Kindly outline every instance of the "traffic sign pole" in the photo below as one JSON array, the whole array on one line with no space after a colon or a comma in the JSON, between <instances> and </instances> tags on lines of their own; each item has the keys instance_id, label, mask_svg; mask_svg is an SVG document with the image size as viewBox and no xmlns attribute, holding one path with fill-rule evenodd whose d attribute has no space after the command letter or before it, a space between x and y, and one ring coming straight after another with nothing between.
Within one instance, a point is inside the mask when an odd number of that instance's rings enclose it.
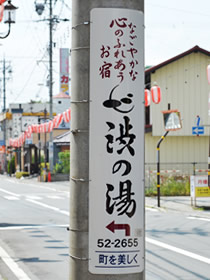
<instances>
[{"instance_id":1,"label":"traffic sign pole","mask_svg":"<svg viewBox=\"0 0 210 280\"><path fill-rule=\"evenodd\" d=\"M98 19L98 7L103 16L106 9L112 9L115 16L110 24L110 35L114 31L116 43L126 34L124 27L130 28L130 40L123 43L125 44L130 42L135 46L135 38L143 40L144 36L140 33L135 34L135 27L139 31L140 26L134 24L142 21L144 6L144 0L135 0L131 1L117 0L108 1L104 0L72 0L72 33L71 66L72 70L71 83L71 156L70 187L70 223L69 227L70 241L70 270L69 280L145 280L144 257L145 252L144 245L145 228L144 223L144 203L139 202L138 191L144 189L144 178L139 182L139 173L144 175L144 157L143 140L139 149L138 140L144 138L144 87L144 69L137 78L134 73L131 91L127 92L119 99L118 103L106 100L95 107L95 111L91 109L97 100L90 98L89 91L90 84L89 79L90 75L89 70L93 61L90 61L90 38L91 12L95 23ZM102 152L94 155L94 147L97 151L103 140L108 151L112 151L110 133L114 131L114 125L122 135L119 142L125 133L130 135L130 142L122 152L124 157L120 158L120 149L118 149L119 159L110 168L100 169L105 162ZM112 185L111 181L101 182L97 181L108 174L121 178L121 193L113 199ZM89 225L89 214L91 205L91 215L97 215L98 208L104 208L106 223L102 229L103 217L99 218L99 224L94 223L92 217ZM96 195L90 199L89 195L98 182L98 188L106 189L105 196L106 202L101 204L101 196ZM109 71L104 73L104 81L114 95L120 87L109 83ZM103 122L98 126L97 121L101 121L102 116L106 117L119 116L120 123L112 125L110 120ZM117 84L123 83L122 79L128 80L129 74L122 76L124 65L121 64L118 75ZM127 193L128 208L121 209L123 199L118 201L126 189ZM99 113L99 117L93 125L90 113L96 114L102 105L104 115ZM101 62L108 61L107 54L108 49L105 41L100 48L107 47L103 54L104 58ZM134 131L138 129L139 120L141 120L141 135L135 138ZM107 128L107 138L100 139L102 128ZM97 229L96 234L102 233L101 238L94 238L94 231L89 227L93 226ZM129 55L136 56L137 47L135 50L131 44ZM91 166L89 164L89 153L94 157L100 157L99 161L90 160ZM115 272L106 268L106 264L112 266L118 265ZM118 202L120 206L114 211L121 214L113 217L112 212ZM98 87L96 98L100 98L103 88ZM104 253L98 254L93 248L94 244L98 249L103 249ZM137 94L134 95L138 79L142 81L139 85ZM121 16L124 11L128 20L133 19L126 24L125 17ZM136 124L134 117L138 116L140 110L141 116ZM137 68L143 65L143 59L136 64ZM121 269L125 262L131 267ZM112 28L114 23L119 25L116 30ZM97 53L93 59L100 59ZM116 22L118 13L121 20ZM99 73L100 67L94 69ZM134 162L127 159L136 158ZM144 46L139 53L143 54ZM140 208L141 216L137 216ZM106 153L106 160L110 157ZM142 202L145 198L140 196ZM132 226L134 221L137 226ZM92 147L90 153L89 149L90 145ZM139 223L144 227L138 227ZM102 268L98 264L104 264ZM111 258L114 253L115 259ZM138 148L133 151L134 146ZM138 195L137 200L134 195ZM97 170L94 175L94 169ZM122 102L123 106L119 107ZM93 130L89 131L92 126ZM90 261L92 269L90 269ZM99 26L102 27L99 21Z\"/></svg>"},{"instance_id":2,"label":"traffic sign pole","mask_svg":"<svg viewBox=\"0 0 210 280\"><path fill-rule=\"evenodd\" d=\"M161 137L159 141L158 140L157 149L157 206L160 207L160 145L167 135L168 135L169 131L166 131L164 135L162 136Z\"/></svg>"}]
</instances>

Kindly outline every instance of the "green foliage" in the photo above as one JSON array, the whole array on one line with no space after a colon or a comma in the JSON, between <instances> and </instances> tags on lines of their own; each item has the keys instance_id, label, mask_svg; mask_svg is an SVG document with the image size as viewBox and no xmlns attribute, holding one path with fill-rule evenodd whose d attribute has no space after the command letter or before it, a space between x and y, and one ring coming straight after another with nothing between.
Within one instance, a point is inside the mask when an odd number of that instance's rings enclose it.
<instances>
[{"instance_id":1,"label":"green foliage","mask_svg":"<svg viewBox=\"0 0 210 280\"><path fill-rule=\"evenodd\" d=\"M40 162L43 163L45 159L43 154L42 156L41 154L40 158Z\"/></svg>"},{"instance_id":2,"label":"green foliage","mask_svg":"<svg viewBox=\"0 0 210 280\"><path fill-rule=\"evenodd\" d=\"M37 100L33 100L31 99L29 103L29 104L33 104L42 103L42 101L41 100L35 101Z\"/></svg>"},{"instance_id":3,"label":"green foliage","mask_svg":"<svg viewBox=\"0 0 210 280\"><path fill-rule=\"evenodd\" d=\"M10 161L8 161L7 169L9 174L14 174L16 170L15 169L15 158L14 155Z\"/></svg>"},{"instance_id":4,"label":"green foliage","mask_svg":"<svg viewBox=\"0 0 210 280\"><path fill-rule=\"evenodd\" d=\"M160 192L161 196L186 196L190 195L190 186L189 177L187 176L175 176L167 177L161 176ZM145 194L147 196L156 196L157 194L157 188L156 184L153 184L151 187L147 188L146 187Z\"/></svg>"},{"instance_id":5,"label":"green foliage","mask_svg":"<svg viewBox=\"0 0 210 280\"><path fill-rule=\"evenodd\" d=\"M54 172L57 173L61 173L68 174L70 171L70 152L68 151L64 151L66 152L61 152L58 154L59 160L58 164L57 162L55 167L54 169Z\"/></svg>"},{"instance_id":6,"label":"green foliage","mask_svg":"<svg viewBox=\"0 0 210 280\"><path fill-rule=\"evenodd\" d=\"M25 177L29 176L29 172L16 172L16 174L15 174L17 179L20 179L21 177Z\"/></svg>"},{"instance_id":7,"label":"green foliage","mask_svg":"<svg viewBox=\"0 0 210 280\"><path fill-rule=\"evenodd\" d=\"M40 169L41 175L44 175L45 164L46 163L42 162L40 164ZM47 161L46 166L46 172L50 171L50 165Z\"/></svg>"}]
</instances>

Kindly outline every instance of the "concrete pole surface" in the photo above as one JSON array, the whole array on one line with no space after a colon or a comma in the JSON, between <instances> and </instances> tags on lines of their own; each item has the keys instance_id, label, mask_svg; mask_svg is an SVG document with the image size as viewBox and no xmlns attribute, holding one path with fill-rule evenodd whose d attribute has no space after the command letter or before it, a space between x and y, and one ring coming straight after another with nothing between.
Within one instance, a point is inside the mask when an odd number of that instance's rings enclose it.
<instances>
[{"instance_id":1,"label":"concrete pole surface","mask_svg":"<svg viewBox=\"0 0 210 280\"><path fill-rule=\"evenodd\" d=\"M144 280L144 272L132 274L105 275L91 274L88 270L88 211L89 189L89 73L90 51L90 11L94 8L124 8L144 11L144 0L72 0L72 35L71 58L71 137L70 141L71 145L70 198L70 224L69 228L70 238L70 269L69 280Z\"/></svg>"}]
</instances>

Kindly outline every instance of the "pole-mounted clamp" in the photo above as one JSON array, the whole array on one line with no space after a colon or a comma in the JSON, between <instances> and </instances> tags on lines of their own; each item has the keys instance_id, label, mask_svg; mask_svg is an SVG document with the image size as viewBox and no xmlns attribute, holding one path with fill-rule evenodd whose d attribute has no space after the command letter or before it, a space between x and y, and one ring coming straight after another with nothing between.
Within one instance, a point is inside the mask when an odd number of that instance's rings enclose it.
<instances>
[{"instance_id":1,"label":"pole-mounted clamp","mask_svg":"<svg viewBox=\"0 0 210 280\"><path fill-rule=\"evenodd\" d=\"M87 179L81 178L70 177L70 179L76 182L88 182L91 180Z\"/></svg>"},{"instance_id":2,"label":"pole-mounted clamp","mask_svg":"<svg viewBox=\"0 0 210 280\"><path fill-rule=\"evenodd\" d=\"M71 131L72 134L83 133L87 133L88 131L88 130L74 129L72 130Z\"/></svg>"},{"instance_id":3,"label":"pole-mounted clamp","mask_svg":"<svg viewBox=\"0 0 210 280\"><path fill-rule=\"evenodd\" d=\"M77 260L85 261L89 261L91 259L87 258L82 258L74 256L70 254L69 253L69 257Z\"/></svg>"},{"instance_id":4,"label":"pole-mounted clamp","mask_svg":"<svg viewBox=\"0 0 210 280\"><path fill-rule=\"evenodd\" d=\"M77 27L84 25L88 25L92 22L88 21L86 21L81 23L80 23L74 26L72 26L72 29L77 29Z\"/></svg>"},{"instance_id":5,"label":"pole-mounted clamp","mask_svg":"<svg viewBox=\"0 0 210 280\"><path fill-rule=\"evenodd\" d=\"M75 51L85 49L90 49L90 47L88 46L83 46L85 47L81 47L71 48L70 51L70 55L72 51Z\"/></svg>"},{"instance_id":6,"label":"pole-mounted clamp","mask_svg":"<svg viewBox=\"0 0 210 280\"><path fill-rule=\"evenodd\" d=\"M87 100L79 100L81 101L72 100L71 103L89 103L91 101Z\"/></svg>"}]
</instances>

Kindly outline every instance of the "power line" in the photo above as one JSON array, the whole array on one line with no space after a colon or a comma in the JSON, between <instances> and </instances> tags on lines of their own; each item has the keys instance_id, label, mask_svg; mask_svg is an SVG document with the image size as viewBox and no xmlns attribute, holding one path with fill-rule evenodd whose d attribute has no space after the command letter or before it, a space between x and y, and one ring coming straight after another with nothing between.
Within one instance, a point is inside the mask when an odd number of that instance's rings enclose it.
<instances>
[{"instance_id":1,"label":"power line","mask_svg":"<svg viewBox=\"0 0 210 280\"><path fill-rule=\"evenodd\" d=\"M19 98L24 91L24 90L28 84L31 78L33 73L34 73L35 69L37 66L37 64L35 64L28 78L23 87L20 91L19 94L17 94L16 98L13 100L16 101L17 99L18 98Z\"/></svg>"}]
</instances>

